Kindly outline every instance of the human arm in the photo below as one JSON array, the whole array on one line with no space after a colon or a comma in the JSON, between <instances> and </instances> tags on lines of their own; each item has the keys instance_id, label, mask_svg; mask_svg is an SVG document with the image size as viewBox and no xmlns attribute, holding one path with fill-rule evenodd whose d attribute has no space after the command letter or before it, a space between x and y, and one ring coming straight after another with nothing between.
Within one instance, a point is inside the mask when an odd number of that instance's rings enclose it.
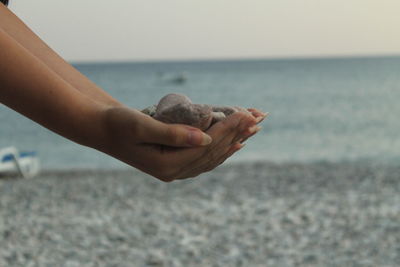
<instances>
[{"instance_id":1,"label":"human arm","mask_svg":"<svg viewBox=\"0 0 400 267\"><path fill-rule=\"evenodd\" d=\"M116 107L123 105L94 83L70 64L67 62L44 42L20 19L10 10L4 6L0 4L0 27L17 42L46 65L74 88L100 103L101 103ZM249 109L253 116L262 118L265 114L255 109Z\"/></svg>"},{"instance_id":2,"label":"human arm","mask_svg":"<svg viewBox=\"0 0 400 267\"><path fill-rule=\"evenodd\" d=\"M91 99L74 88L18 43L0 28L0 101L11 108L50 129L78 143L88 145L86 139L89 139L90 132L95 131L100 129L100 123L93 119L105 106Z\"/></svg>"},{"instance_id":3,"label":"human arm","mask_svg":"<svg viewBox=\"0 0 400 267\"><path fill-rule=\"evenodd\" d=\"M75 89L94 100L100 103L112 106L123 106L119 101L115 99L68 63L45 43L10 10L0 3L0 26L6 33L23 47L45 64L49 68L57 74L61 78L71 85Z\"/></svg>"},{"instance_id":4,"label":"human arm","mask_svg":"<svg viewBox=\"0 0 400 267\"><path fill-rule=\"evenodd\" d=\"M72 86L0 28L0 102L63 136L80 144L91 147L108 154L164 181L169 181L196 176L203 172L213 169L240 148L239 140L247 137L253 133L249 128L255 125L257 121L253 116L239 112L212 127L207 133L212 137L212 143L207 146L199 147L191 147L190 136L197 136L196 144L204 143L205 138L201 131L182 125L165 125L138 111L121 106L115 107L95 101ZM179 148L175 146L189 146L186 148Z\"/></svg>"}]
</instances>

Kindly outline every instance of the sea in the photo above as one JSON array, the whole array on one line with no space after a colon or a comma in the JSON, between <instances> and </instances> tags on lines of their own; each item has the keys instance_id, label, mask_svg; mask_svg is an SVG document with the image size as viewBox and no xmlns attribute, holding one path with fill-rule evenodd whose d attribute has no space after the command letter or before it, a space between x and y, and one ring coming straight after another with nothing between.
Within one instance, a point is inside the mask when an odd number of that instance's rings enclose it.
<instances>
[{"instance_id":1,"label":"sea","mask_svg":"<svg viewBox=\"0 0 400 267\"><path fill-rule=\"evenodd\" d=\"M73 65L116 99L135 109L141 109L157 103L160 98L169 93L185 94L197 103L254 107L270 113L269 118L262 123L263 128L257 135L247 141L247 146L231 158L229 162L251 162L260 161L282 163L337 162L363 162L367 164L399 164L400 157L400 57L373 57L369 58L337 58L209 61L83 63ZM0 104L0 148L14 146L22 151L36 151L44 169L83 169L126 168L125 164L92 149L78 145L48 130L8 108Z\"/></svg>"}]
</instances>

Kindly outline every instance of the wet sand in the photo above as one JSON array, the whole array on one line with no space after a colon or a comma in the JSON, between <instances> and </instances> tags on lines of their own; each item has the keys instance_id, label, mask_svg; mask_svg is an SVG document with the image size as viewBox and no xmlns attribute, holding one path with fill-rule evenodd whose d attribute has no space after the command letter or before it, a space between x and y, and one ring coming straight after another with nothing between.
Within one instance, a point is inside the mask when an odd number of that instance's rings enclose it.
<instances>
[{"instance_id":1,"label":"wet sand","mask_svg":"<svg viewBox=\"0 0 400 267\"><path fill-rule=\"evenodd\" d=\"M304 164L245 163L228 165L194 179L165 184L135 170L48 172L30 180L14 179L0 179L0 266L231 266L400 266L400 167L373 166L362 164L332 164L326 163Z\"/></svg>"}]
</instances>

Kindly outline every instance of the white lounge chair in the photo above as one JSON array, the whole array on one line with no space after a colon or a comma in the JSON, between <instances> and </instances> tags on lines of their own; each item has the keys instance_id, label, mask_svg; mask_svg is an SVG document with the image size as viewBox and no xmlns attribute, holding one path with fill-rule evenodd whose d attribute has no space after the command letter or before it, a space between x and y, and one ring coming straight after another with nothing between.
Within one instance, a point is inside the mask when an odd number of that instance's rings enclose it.
<instances>
[{"instance_id":1,"label":"white lounge chair","mask_svg":"<svg viewBox=\"0 0 400 267\"><path fill-rule=\"evenodd\" d=\"M25 178L29 178L33 177L39 173L40 167L40 163L38 158L35 152L20 152L14 147L8 147L6 148L0 149L0 176L9 175L19 175Z\"/></svg>"}]
</instances>

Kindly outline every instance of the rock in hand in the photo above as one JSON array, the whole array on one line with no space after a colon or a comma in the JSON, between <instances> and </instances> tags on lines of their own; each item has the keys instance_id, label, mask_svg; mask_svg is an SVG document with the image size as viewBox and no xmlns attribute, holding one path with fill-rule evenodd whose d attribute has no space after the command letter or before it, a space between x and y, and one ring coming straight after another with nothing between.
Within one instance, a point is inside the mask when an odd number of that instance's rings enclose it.
<instances>
[{"instance_id":1,"label":"rock in hand","mask_svg":"<svg viewBox=\"0 0 400 267\"><path fill-rule=\"evenodd\" d=\"M161 99L157 105L154 105L143 110L142 112L160 121L167 123L176 123L189 125L200 129L204 131L211 127L215 123L222 120L231 114L239 111L246 112L250 112L245 109L240 107L216 106L201 104L193 104L191 100L187 96L179 94L168 94Z\"/></svg>"}]
</instances>

